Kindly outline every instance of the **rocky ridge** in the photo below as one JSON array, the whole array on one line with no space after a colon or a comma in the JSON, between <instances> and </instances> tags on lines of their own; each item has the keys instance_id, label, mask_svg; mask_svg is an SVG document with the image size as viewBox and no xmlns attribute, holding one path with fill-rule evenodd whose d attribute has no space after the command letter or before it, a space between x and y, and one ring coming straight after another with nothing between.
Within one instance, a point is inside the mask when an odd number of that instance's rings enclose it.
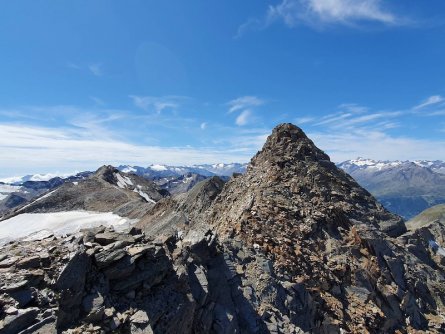
<instances>
[{"instance_id":1,"label":"rocky ridge","mask_svg":"<svg viewBox=\"0 0 445 334\"><path fill-rule=\"evenodd\" d=\"M407 232L401 218L388 212L347 174L336 168L300 129L290 124L283 124L274 129L263 148L252 160L246 174L233 177L225 184L215 178L204 181L184 195L161 199L142 216L138 227L121 234L105 228L87 230L61 239L47 234L38 240L11 243L0 248L1 304L0 324L5 332L33 333L44 327L47 332L98 333L111 332L132 333L441 333L445 331L445 304L444 261L440 246L443 242L444 226ZM169 219L176 214L184 215L185 219Z\"/></svg>"},{"instance_id":2,"label":"rocky ridge","mask_svg":"<svg viewBox=\"0 0 445 334\"><path fill-rule=\"evenodd\" d=\"M63 178L59 177L52 177L47 180L39 180L30 176L24 177L20 180L8 184L0 182L0 218L7 215L13 209L31 202L43 194L60 186L66 182L78 182L90 176L91 172L84 172Z\"/></svg>"},{"instance_id":3,"label":"rocky ridge","mask_svg":"<svg viewBox=\"0 0 445 334\"><path fill-rule=\"evenodd\" d=\"M75 210L79 210L103 212L112 212L125 217L134 218L138 218L143 215L159 200L169 195L168 191L159 188L156 184L137 175L124 173L111 166L103 166L90 176L81 180L70 182L66 182L54 190L48 192L42 196L29 203L14 210L11 215L26 213L43 213Z\"/></svg>"},{"instance_id":4,"label":"rocky ridge","mask_svg":"<svg viewBox=\"0 0 445 334\"><path fill-rule=\"evenodd\" d=\"M298 128L290 124L283 124L274 129L263 148L252 160L245 174L228 182L205 216L204 222L214 226L221 240L239 239L245 247L254 247L263 251L273 264L273 270L280 280L302 285L311 298L304 307L312 312L299 327L306 331L311 330L315 332L344 331L355 333L360 332L393 332L397 330L411 331L423 329L443 328L443 299L445 286L441 280L443 271L424 263L411 252L406 250L406 240L394 239L405 233L406 229L401 218L388 212L365 190L358 185L351 177L337 168L321 150ZM425 243L414 243L411 249L420 248L429 253L433 252ZM288 316L292 317L293 312L289 310Z\"/></svg>"}]
</instances>

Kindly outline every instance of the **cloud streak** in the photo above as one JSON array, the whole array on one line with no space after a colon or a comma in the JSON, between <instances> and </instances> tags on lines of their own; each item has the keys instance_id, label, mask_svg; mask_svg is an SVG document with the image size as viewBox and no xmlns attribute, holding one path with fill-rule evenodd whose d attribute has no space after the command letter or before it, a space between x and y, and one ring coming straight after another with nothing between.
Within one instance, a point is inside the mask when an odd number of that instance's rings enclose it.
<instances>
[{"instance_id":1,"label":"cloud streak","mask_svg":"<svg viewBox=\"0 0 445 334\"><path fill-rule=\"evenodd\" d=\"M434 95L429 97L421 103L413 108L415 110L417 110L424 109L424 108L436 105L445 101L445 98L439 95Z\"/></svg>"},{"instance_id":2,"label":"cloud streak","mask_svg":"<svg viewBox=\"0 0 445 334\"><path fill-rule=\"evenodd\" d=\"M265 101L255 96L243 96L230 101L227 103L230 107L228 113L230 113L251 107L255 107L263 105Z\"/></svg>"},{"instance_id":3,"label":"cloud streak","mask_svg":"<svg viewBox=\"0 0 445 334\"><path fill-rule=\"evenodd\" d=\"M327 131L321 132L315 131L308 134L314 141L317 145L328 153L333 161L339 162L360 156L378 160L413 160L417 159L434 160L445 156L445 141L426 140L406 137L399 137L388 134L382 131L360 130L347 133Z\"/></svg>"},{"instance_id":4,"label":"cloud streak","mask_svg":"<svg viewBox=\"0 0 445 334\"><path fill-rule=\"evenodd\" d=\"M404 110L380 110L376 111L356 104L343 104L339 106L337 111L318 118L310 117L303 117L305 121L304 126L309 135L319 147L326 151L334 161L341 161L361 156L381 160L410 160L421 159L432 160L445 158L445 140L438 138L427 139L415 137L415 128L419 121L419 117L439 115L441 110L431 110L427 113L418 113L419 109L441 106L442 100L441 96L431 96L418 105ZM396 130L409 123L413 124L412 130L412 136L400 135Z\"/></svg>"},{"instance_id":5,"label":"cloud streak","mask_svg":"<svg viewBox=\"0 0 445 334\"><path fill-rule=\"evenodd\" d=\"M230 101L226 104L229 106L228 114L233 114L231 113L239 112L239 113L235 120L235 124L239 126L244 126L251 122L255 119L254 115L253 110L256 107L262 106L265 102L265 101L255 96L243 96Z\"/></svg>"},{"instance_id":6,"label":"cloud streak","mask_svg":"<svg viewBox=\"0 0 445 334\"><path fill-rule=\"evenodd\" d=\"M239 126L243 126L248 124L250 119L252 115L252 113L250 110L246 109L241 112L236 119L235 123Z\"/></svg>"},{"instance_id":7,"label":"cloud streak","mask_svg":"<svg viewBox=\"0 0 445 334\"><path fill-rule=\"evenodd\" d=\"M14 174L18 174L22 171L28 174L31 165L34 171L39 170L47 172L58 170L74 170L95 169L104 164L122 164L126 163L147 165L153 163L163 163L176 165L242 161L247 161L252 153L229 148L223 149L208 147L199 148L187 147L166 147L134 144L110 138L92 138L87 134L80 134L74 129L57 129L29 126L0 124L0 130L2 137L0 144L0 149L3 153L0 157L0 164L5 170L9 170Z\"/></svg>"},{"instance_id":8,"label":"cloud streak","mask_svg":"<svg viewBox=\"0 0 445 334\"><path fill-rule=\"evenodd\" d=\"M396 16L389 11L383 8L382 1L376 0L284 0L278 5L269 7L267 16L269 21L282 20L287 26L293 27L299 24L306 24L312 26L317 26L329 24L337 24L350 25L362 21L376 22L391 25L397 24L399 20Z\"/></svg>"},{"instance_id":9,"label":"cloud streak","mask_svg":"<svg viewBox=\"0 0 445 334\"><path fill-rule=\"evenodd\" d=\"M103 74L102 64L98 63L94 64L89 64L88 67L89 71L95 76L102 76Z\"/></svg>"},{"instance_id":10,"label":"cloud streak","mask_svg":"<svg viewBox=\"0 0 445 334\"><path fill-rule=\"evenodd\" d=\"M186 98L179 96L165 96L159 97L151 96L147 96L129 95L130 99L132 100L134 105L139 108L148 111L155 111L158 115L165 110L174 110L178 109L180 105Z\"/></svg>"},{"instance_id":11,"label":"cloud streak","mask_svg":"<svg viewBox=\"0 0 445 334\"><path fill-rule=\"evenodd\" d=\"M388 9L386 5L388 1L378 0L283 0L278 4L269 6L264 19L250 18L239 26L237 33L234 38L239 38L249 31L255 31L262 30L277 22L283 22L287 27L292 28L300 25L304 25L319 30L323 29L327 26L338 25L346 26L352 28L357 28L367 24L378 24L386 26L399 26L409 24L410 20L400 17Z\"/></svg>"}]
</instances>

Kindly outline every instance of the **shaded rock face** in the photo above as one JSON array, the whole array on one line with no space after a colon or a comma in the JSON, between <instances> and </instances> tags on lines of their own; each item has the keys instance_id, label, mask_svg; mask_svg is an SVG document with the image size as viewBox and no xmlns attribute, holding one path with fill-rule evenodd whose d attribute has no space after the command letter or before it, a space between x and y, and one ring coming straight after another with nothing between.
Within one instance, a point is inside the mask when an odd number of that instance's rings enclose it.
<instances>
[{"instance_id":1,"label":"shaded rock face","mask_svg":"<svg viewBox=\"0 0 445 334\"><path fill-rule=\"evenodd\" d=\"M190 228L189 225L196 221L211 205L215 199L223 189L224 181L219 177L215 176L204 180L195 185L191 190L186 193L180 194L173 197L166 198L160 201L138 222L137 227L141 228L147 235L155 236L161 234L171 235L177 233L182 230Z\"/></svg>"}]
</instances>

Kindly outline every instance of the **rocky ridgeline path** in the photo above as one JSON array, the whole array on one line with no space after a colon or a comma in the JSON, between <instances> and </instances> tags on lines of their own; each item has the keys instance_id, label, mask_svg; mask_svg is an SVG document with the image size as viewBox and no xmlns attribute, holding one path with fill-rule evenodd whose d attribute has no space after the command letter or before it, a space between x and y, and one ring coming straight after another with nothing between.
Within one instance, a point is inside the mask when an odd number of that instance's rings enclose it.
<instances>
[{"instance_id":1,"label":"rocky ridgeline path","mask_svg":"<svg viewBox=\"0 0 445 334\"><path fill-rule=\"evenodd\" d=\"M407 232L403 220L387 211L349 176L337 168L300 129L290 124L283 124L274 129L263 148L253 159L245 175L235 175L225 184L219 179L209 179L181 197L159 199L132 230L120 233L104 228L90 229L62 238L40 234L23 241L10 243L0 248L0 333L246 333L344 334L349 333L445 333L445 249L445 226L440 223Z\"/></svg>"},{"instance_id":2,"label":"rocky ridgeline path","mask_svg":"<svg viewBox=\"0 0 445 334\"><path fill-rule=\"evenodd\" d=\"M303 321L310 311L304 309L310 297L301 284L279 281L274 276L271 262L254 249L242 248L242 244L236 241L219 244L215 235L209 231L205 234L193 233L182 238L172 236L155 240L147 238L136 229L126 233L117 233L110 229L98 228L87 230L62 238L47 235L41 240L13 242L0 248L0 333L7 333L171 333L210 333L266 332L303 333L294 323Z\"/></svg>"}]
</instances>

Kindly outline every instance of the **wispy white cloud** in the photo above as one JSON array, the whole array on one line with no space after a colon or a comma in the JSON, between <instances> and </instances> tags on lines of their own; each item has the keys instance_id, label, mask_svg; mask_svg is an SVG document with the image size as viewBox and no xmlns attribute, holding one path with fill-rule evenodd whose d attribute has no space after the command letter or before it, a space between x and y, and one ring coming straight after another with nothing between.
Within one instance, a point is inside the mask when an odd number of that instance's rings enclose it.
<instances>
[{"instance_id":1,"label":"wispy white cloud","mask_svg":"<svg viewBox=\"0 0 445 334\"><path fill-rule=\"evenodd\" d=\"M317 117L308 116L297 119L296 122L300 121L300 124L307 124L314 127L322 127L326 129L341 129L345 131L354 130L358 128L375 129L391 129L398 126L397 119L411 112L409 111L373 111L366 107L349 103L338 106L338 111L316 118Z\"/></svg>"},{"instance_id":2,"label":"wispy white cloud","mask_svg":"<svg viewBox=\"0 0 445 334\"><path fill-rule=\"evenodd\" d=\"M97 76L101 76L103 75L103 71L102 67L103 67L101 63L97 63L93 64L89 64L88 67L89 71L94 75Z\"/></svg>"},{"instance_id":3,"label":"wispy white cloud","mask_svg":"<svg viewBox=\"0 0 445 334\"><path fill-rule=\"evenodd\" d=\"M284 22L285 25L291 28L301 25L305 25L319 30L329 25L340 25L357 28L367 23L375 23L387 26L409 25L413 21L400 16L391 11L388 7L389 1L385 0L282 0L278 5L270 5L267 10L265 17L261 19L255 18L250 18L245 22L239 26L235 38L242 37L246 32L262 30L279 21Z\"/></svg>"},{"instance_id":4,"label":"wispy white cloud","mask_svg":"<svg viewBox=\"0 0 445 334\"><path fill-rule=\"evenodd\" d=\"M276 20L282 20L288 27L293 27L299 24L306 24L312 26L317 26L329 24L338 24L351 25L363 21L377 22L389 25L399 24L401 20L397 16L386 9L380 0L284 0L276 6L270 6L267 15L269 23Z\"/></svg>"},{"instance_id":5,"label":"wispy white cloud","mask_svg":"<svg viewBox=\"0 0 445 334\"><path fill-rule=\"evenodd\" d=\"M248 32L251 31L261 30L267 27L268 23L264 20L261 20L257 18L249 18L248 20L239 26L236 35L233 37L236 39L240 38Z\"/></svg>"},{"instance_id":6,"label":"wispy white cloud","mask_svg":"<svg viewBox=\"0 0 445 334\"><path fill-rule=\"evenodd\" d=\"M71 69L84 71L92 74L95 76L101 76L104 74L103 69L103 65L102 63L98 63L82 64L71 62L67 62L67 67Z\"/></svg>"},{"instance_id":7,"label":"wispy white cloud","mask_svg":"<svg viewBox=\"0 0 445 334\"><path fill-rule=\"evenodd\" d=\"M412 121L421 116L427 116L417 112L415 106L404 110L375 110L355 104L341 104L337 111L318 118L314 118L306 123L305 127L309 135L319 147L327 152L334 161L341 161L361 156L369 158L386 160L445 159L445 140L437 139L433 136L429 139L418 137L413 133L409 135L401 135L393 130L402 126L408 119ZM426 106L441 103L440 98L426 99L422 104Z\"/></svg>"},{"instance_id":8,"label":"wispy white cloud","mask_svg":"<svg viewBox=\"0 0 445 334\"><path fill-rule=\"evenodd\" d=\"M72 62L68 62L67 65L68 67L73 69L80 70L82 67L81 66L77 64Z\"/></svg>"},{"instance_id":9,"label":"wispy white cloud","mask_svg":"<svg viewBox=\"0 0 445 334\"><path fill-rule=\"evenodd\" d=\"M266 103L265 101L255 96L243 96L238 98L237 98L230 101L226 104L229 106L228 114L231 114L237 112L239 113L235 120L235 124L239 126L243 126L255 120L253 109Z\"/></svg>"},{"instance_id":10,"label":"wispy white cloud","mask_svg":"<svg viewBox=\"0 0 445 334\"><path fill-rule=\"evenodd\" d=\"M265 101L255 96L243 96L230 101L226 104L230 107L228 112L231 113L244 109L263 105Z\"/></svg>"},{"instance_id":11,"label":"wispy white cloud","mask_svg":"<svg viewBox=\"0 0 445 334\"><path fill-rule=\"evenodd\" d=\"M434 95L429 97L413 108L415 110L417 110L436 105L445 101L445 98L439 95Z\"/></svg>"},{"instance_id":12,"label":"wispy white cloud","mask_svg":"<svg viewBox=\"0 0 445 334\"><path fill-rule=\"evenodd\" d=\"M90 96L90 99L94 102L96 106L105 106L106 103L101 98L94 96Z\"/></svg>"},{"instance_id":13,"label":"wispy white cloud","mask_svg":"<svg viewBox=\"0 0 445 334\"><path fill-rule=\"evenodd\" d=\"M297 125L301 125L313 122L315 119L314 117L308 116L304 116L306 117L301 117L297 118L294 120L296 124Z\"/></svg>"},{"instance_id":14,"label":"wispy white cloud","mask_svg":"<svg viewBox=\"0 0 445 334\"><path fill-rule=\"evenodd\" d=\"M445 141L422 139L391 135L382 131L376 131L358 130L353 132L334 132L330 131L320 132L316 131L307 133L317 145L328 153L333 161L339 162L360 156L380 160L411 160L420 159L433 160L445 157Z\"/></svg>"},{"instance_id":15,"label":"wispy white cloud","mask_svg":"<svg viewBox=\"0 0 445 334\"><path fill-rule=\"evenodd\" d=\"M56 170L64 171L94 169L103 164L119 165L123 163L145 165L153 163L163 163L175 165L224 162L247 161L253 153L230 148L220 149L209 147L200 148L186 147L166 147L143 145L138 145L111 138L94 138L88 133L79 133L77 129L61 128L55 129L51 128L8 124L0 124L0 132L2 136L0 143L0 163L3 171L8 170L13 174L27 173L38 170L49 172Z\"/></svg>"},{"instance_id":16,"label":"wispy white cloud","mask_svg":"<svg viewBox=\"0 0 445 334\"><path fill-rule=\"evenodd\" d=\"M208 123L204 122L202 124L201 122L200 128L203 130L207 129L207 124Z\"/></svg>"},{"instance_id":17,"label":"wispy white cloud","mask_svg":"<svg viewBox=\"0 0 445 334\"><path fill-rule=\"evenodd\" d=\"M151 96L144 96L130 95L129 97L131 98L135 106L144 110L152 110L159 114L165 110L176 110L180 105L186 98L179 96L163 96L159 97Z\"/></svg>"},{"instance_id":18,"label":"wispy white cloud","mask_svg":"<svg viewBox=\"0 0 445 334\"><path fill-rule=\"evenodd\" d=\"M445 109L438 109L440 110L435 110L427 113L427 116L444 116L445 114Z\"/></svg>"},{"instance_id":19,"label":"wispy white cloud","mask_svg":"<svg viewBox=\"0 0 445 334\"><path fill-rule=\"evenodd\" d=\"M251 117L252 117L252 113L250 110L246 109L247 110L243 110L237 117L235 123L239 126L243 126L248 124Z\"/></svg>"}]
</instances>

